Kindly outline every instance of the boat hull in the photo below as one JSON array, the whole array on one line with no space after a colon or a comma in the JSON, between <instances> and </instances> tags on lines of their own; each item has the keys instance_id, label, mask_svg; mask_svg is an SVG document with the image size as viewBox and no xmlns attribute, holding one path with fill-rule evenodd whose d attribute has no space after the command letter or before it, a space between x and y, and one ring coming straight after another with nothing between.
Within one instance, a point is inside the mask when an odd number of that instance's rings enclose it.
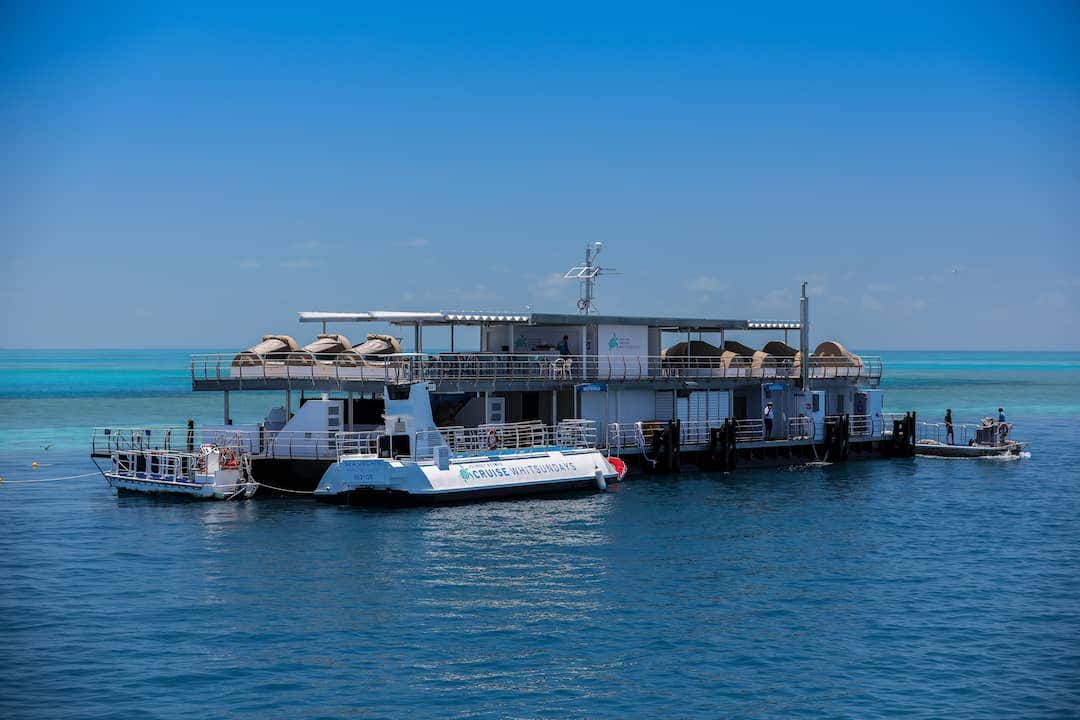
<instances>
[{"instance_id":1,"label":"boat hull","mask_svg":"<svg viewBox=\"0 0 1080 720\"><path fill-rule=\"evenodd\" d=\"M607 483L617 481L617 473L598 451L553 450L523 455L497 455L454 459L441 468L433 462L415 462L366 457L346 457L330 466L316 491L317 500L336 504L390 506L424 505L467 502L518 496L603 489Z\"/></svg>"},{"instance_id":2,"label":"boat hull","mask_svg":"<svg viewBox=\"0 0 1080 720\"><path fill-rule=\"evenodd\" d=\"M235 476L219 477L207 482L181 482L150 477L137 477L107 472L104 474L110 486L116 489L118 493L184 497L197 500L218 500L234 497L246 498L254 495L255 485L243 482L238 472L233 472Z\"/></svg>"},{"instance_id":3,"label":"boat hull","mask_svg":"<svg viewBox=\"0 0 1080 720\"><path fill-rule=\"evenodd\" d=\"M1003 445L951 445L932 442L921 442L915 445L915 455L931 457L962 458L999 457L1018 456L1029 443L1023 442L1010 442Z\"/></svg>"},{"instance_id":4,"label":"boat hull","mask_svg":"<svg viewBox=\"0 0 1080 720\"><path fill-rule=\"evenodd\" d=\"M332 460L308 459L253 458L252 463L252 475L259 484L257 497L309 494L315 490L324 474L332 463Z\"/></svg>"}]
</instances>

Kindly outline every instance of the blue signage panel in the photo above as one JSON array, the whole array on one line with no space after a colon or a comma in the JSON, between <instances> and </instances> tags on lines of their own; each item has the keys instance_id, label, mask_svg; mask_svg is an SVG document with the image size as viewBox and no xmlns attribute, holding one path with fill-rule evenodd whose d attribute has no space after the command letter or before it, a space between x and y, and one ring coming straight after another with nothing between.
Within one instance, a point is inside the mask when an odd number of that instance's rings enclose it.
<instances>
[{"instance_id":1,"label":"blue signage panel","mask_svg":"<svg viewBox=\"0 0 1080 720\"><path fill-rule=\"evenodd\" d=\"M581 384L577 386L580 391L585 392L602 392L606 390L606 385L602 384L594 383L588 384Z\"/></svg>"},{"instance_id":2,"label":"blue signage panel","mask_svg":"<svg viewBox=\"0 0 1080 720\"><path fill-rule=\"evenodd\" d=\"M785 383L768 383L763 386L766 391L783 391L787 387Z\"/></svg>"}]
</instances>

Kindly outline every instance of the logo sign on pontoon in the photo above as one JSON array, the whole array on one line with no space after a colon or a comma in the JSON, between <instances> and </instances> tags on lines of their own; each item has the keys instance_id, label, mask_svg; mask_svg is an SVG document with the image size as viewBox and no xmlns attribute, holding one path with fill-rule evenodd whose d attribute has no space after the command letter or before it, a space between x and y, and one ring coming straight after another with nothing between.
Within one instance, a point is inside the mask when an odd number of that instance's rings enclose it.
<instances>
[{"instance_id":1,"label":"logo sign on pontoon","mask_svg":"<svg viewBox=\"0 0 1080 720\"><path fill-rule=\"evenodd\" d=\"M542 462L508 465L497 464L480 467L461 467L458 472L459 476L464 480L508 478L514 478L529 475L546 475L577 471L576 463L569 461L543 463Z\"/></svg>"}]
</instances>

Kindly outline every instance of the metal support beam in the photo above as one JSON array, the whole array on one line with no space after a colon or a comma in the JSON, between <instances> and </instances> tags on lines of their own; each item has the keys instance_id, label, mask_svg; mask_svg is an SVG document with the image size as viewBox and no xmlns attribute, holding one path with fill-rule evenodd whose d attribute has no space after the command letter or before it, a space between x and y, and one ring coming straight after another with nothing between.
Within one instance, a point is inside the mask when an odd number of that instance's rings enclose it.
<instances>
[{"instance_id":1,"label":"metal support beam","mask_svg":"<svg viewBox=\"0 0 1080 720\"><path fill-rule=\"evenodd\" d=\"M809 343L809 300L806 289L808 284L803 281L800 302L800 343L801 361L800 390L807 391L810 389L809 384Z\"/></svg>"},{"instance_id":2,"label":"metal support beam","mask_svg":"<svg viewBox=\"0 0 1080 720\"><path fill-rule=\"evenodd\" d=\"M224 425L231 425L230 410L230 392L227 390L223 392L224 400Z\"/></svg>"},{"instance_id":3,"label":"metal support beam","mask_svg":"<svg viewBox=\"0 0 1080 720\"><path fill-rule=\"evenodd\" d=\"M353 391L348 391L347 395L345 415L346 432L353 425Z\"/></svg>"},{"instance_id":4,"label":"metal support beam","mask_svg":"<svg viewBox=\"0 0 1080 720\"><path fill-rule=\"evenodd\" d=\"M582 325L580 329L580 354L582 359L580 371L581 375L580 376L584 381L587 377L587 325ZM575 417L577 417L576 412L575 413Z\"/></svg>"},{"instance_id":5,"label":"metal support beam","mask_svg":"<svg viewBox=\"0 0 1080 720\"><path fill-rule=\"evenodd\" d=\"M292 415L291 402L291 390L287 389L285 391L285 398L286 422L290 419Z\"/></svg>"},{"instance_id":6,"label":"metal support beam","mask_svg":"<svg viewBox=\"0 0 1080 720\"><path fill-rule=\"evenodd\" d=\"M451 323L450 328L450 351L451 353L455 352L455 325Z\"/></svg>"},{"instance_id":7,"label":"metal support beam","mask_svg":"<svg viewBox=\"0 0 1080 720\"><path fill-rule=\"evenodd\" d=\"M558 415L557 411L558 401L558 390L551 390L551 401L552 405L551 410L551 423L554 428L558 423Z\"/></svg>"}]
</instances>

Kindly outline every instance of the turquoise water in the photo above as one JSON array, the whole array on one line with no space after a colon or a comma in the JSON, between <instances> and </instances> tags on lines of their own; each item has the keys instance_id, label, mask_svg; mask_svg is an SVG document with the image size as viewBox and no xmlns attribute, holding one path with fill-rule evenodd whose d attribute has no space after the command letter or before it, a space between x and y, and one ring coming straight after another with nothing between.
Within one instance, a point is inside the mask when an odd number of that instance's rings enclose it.
<instances>
[{"instance_id":1,"label":"turquoise water","mask_svg":"<svg viewBox=\"0 0 1080 720\"><path fill-rule=\"evenodd\" d=\"M288 500L187 504L111 496L101 478L23 484L18 481L78 474L92 468L85 456L89 425L220 420L220 396L190 394L185 352L57 352L2 351L0 355L0 535L0 716L7 717L603 717L1070 717L1080 713L1080 353L886 353L886 406L936 420L948 405L959 420L974 420L1004 405L1019 437L1034 440L1031 458L1014 461L882 461L789 470L632 479L605 494L396 511L352 510ZM236 421L257 420L276 397L241 395L232 402Z\"/></svg>"}]
</instances>

